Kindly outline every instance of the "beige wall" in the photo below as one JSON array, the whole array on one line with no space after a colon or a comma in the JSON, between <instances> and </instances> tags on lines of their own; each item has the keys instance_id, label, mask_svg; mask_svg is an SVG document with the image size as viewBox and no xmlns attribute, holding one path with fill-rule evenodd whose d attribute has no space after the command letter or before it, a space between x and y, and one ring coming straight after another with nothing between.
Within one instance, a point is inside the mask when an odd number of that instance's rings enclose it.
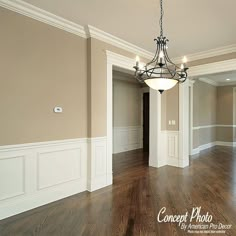
<instances>
[{"instance_id":1,"label":"beige wall","mask_svg":"<svg viewBox=\"0 0 236 236\"><path fill-rule=\"evenodd\" d=\"M72 138L106 136L106 49L134 59L136 55L96 39L85 39L5 9L0 7L0 22L1 42L0 47L1 79L0 93L1 125L0 145L54 140ZM163 101L165 114L162 114L162 128L169 130L178 130L178 85L174 89L167 91ZM197 65L236 57L236 53L189 63L189 66ZM56 114L52 112L54 106L62 106L65 111L61 114ZM171 126L167 125L169 120L175 120L177 125Z\"/></svg>"},{"instance_id":2,"label":"beige wall","mask_svg":"<svg viewBox=\"0 0 236 236\"><path fill-rule=\"evenodd\" d=\"M234 124L233 123L233 86L219 86L221 87L217 87L217 124L230 125Z\"/></svg>"},{"instance_id":3,"label":"beige wall","mask_svg":"<svg viewBox=\"0 0 236 236\"><path fill-rule=\"evenodd\" d=\"M194 83L193 90L193 125L194 127L203 126L214 125L216 124L216 120L217 94L217 88L214 86L198 80ZM196 148L201 145L207 144L216 141L216 130L215 126L210 128L204 128L198 129L193 130L193 147Z\"/></svg>"},{"instance_id":4,"label":"beige wall","mask_svg":"<svg viewBox=\"0 0 236 236\"><path fill-rule=\"evenodd\" d=\"M223 86L215 87L206 83L200 81L196 81L194 85L193 90L193 122L194 126L217 125L233 125L233 119L234 115L233 110L234 103L233 98L233 86ZM193 130L193 147L196 148L201 145L209 143L216 141L229 142L234 142L234 131L233 127L220 127L216 127L206 128L202 128L197 130Z\"/></svg>"},{"instance_id":5,"label":"beige wall","mask_svg":"<svg viewBox=\"0 0 236 236\"><path fill-rule=\"evenodd\" d=\"M172 130L174 131L179 130L179 99L178 101L179 93L179 88L178 84L173 88L164 92L165 94L166 92L166 109L165 107L166 113L166 130ZM175 125L169 125L169 120L175 120Z\"/></svg>"},{"instance_id":6,"label":"beige wall","mask_svg":"<svg viewBox=\"0 0 236 236\"><path fill-rule=\"evenodd\" d=\"M137 83L128 82L118 79L117 80L115 75L113 75L113 127L118 127L137 126L141 126L141 89L139 84Z\"/></svg>"},{"instance_id":7,"label":"beige wall","mask_svg":"<svg viewBox=\"0 0 236 236\"><path fill-rule=\"evenodd\" d=\"M89 137L95 137L106 136L106 72L106 67L107 61L106 54L106 50L107 50L135 59L136 55L133 54L121 49L108 44L96 39L92 38L88 40L88 47L91 54L89 56L90 60L89 62L89 66L91 73L88 78L89 88L91 96L89 103L89 113L91 117L90 123L91 129L89 133Z\"/></svg>"},{"instance_id":8,"label":"beige wall","mask_svg":"<svg viewBox=\"0 0 236 236\"><path fill-rule=\"evenodd\" d=\"M0 50L1 80L0 93L0 108L1 112L0 133L0 145L13 144L64 139L71 138L87 137L87 89L86 40L74 35L21 15L0 7L0 33L1 37ZM60 106L64 109L62 114L54 114L52 109L56 106Z\"/></svg>"},{"instance_id":9,"label":"beige wall","mask_svg":"<svg viewBox=\"0 0 236 236\"><path fill-rule=\"evenodd\" d=\"M233 110L234 103L233 98L233 87L235 86L225 86L221 87L217 87L217 124L220 125L233 125L233 115L234 117ZM217 127L217 133L216 131L217 137L217 141L229 142L233 142L233 134L234 130L233 127Z\"/></svg>"},{"instance_id":10,"label":"beige wall","mask_svg":"<svg viewBox=\"0 0 236 236\"><path fill-rule=\"evenodd\" d=\"M194 83L193 90L193 125L196 126L215 125L216 123L216 109L217 103L216 105L217 88L214 86L198 80Z\"/></svg>"}]
</instances>

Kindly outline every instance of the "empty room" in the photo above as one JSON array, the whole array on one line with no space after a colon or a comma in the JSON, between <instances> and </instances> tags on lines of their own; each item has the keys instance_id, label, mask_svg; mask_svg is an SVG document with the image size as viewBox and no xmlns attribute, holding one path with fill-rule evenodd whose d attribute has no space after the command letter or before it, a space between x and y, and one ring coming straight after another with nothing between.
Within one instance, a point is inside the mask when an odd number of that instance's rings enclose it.
<instances>
[{"instance_id":1,"label":"empty room","mask_svg":"<svg viewBox=\"0 0 236 236\"><path fill-rule=\"evenodd\" d=\"M105 236L118 235L123 236L236 235L236 110L236 60L235 1L205 0L192 1L184 0L113 1L103 0L72 1L52 0L0 0L0 202L0 236Z\"/></svg>"}]
</instances>

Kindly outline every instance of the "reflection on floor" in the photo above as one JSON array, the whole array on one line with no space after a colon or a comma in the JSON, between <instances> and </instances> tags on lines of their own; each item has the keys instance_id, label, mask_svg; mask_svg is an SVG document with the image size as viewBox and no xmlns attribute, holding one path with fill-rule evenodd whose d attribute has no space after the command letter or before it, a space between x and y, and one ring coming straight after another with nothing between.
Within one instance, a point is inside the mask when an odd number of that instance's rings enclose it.
<instances>
[{"instance_id":1,"label":"reflection on floor","mask_svg":"<svg viewBox=\"0 0 236 236\"><path fill-rule=\"evenodd\" d=\"M180 228L177 223L157 223L157 217L158 213L163 206L167 208L166 214L185 214L187 210L190 214L193 207L201 207L201 215L208 213L213 217L212 223L232 224L234 228L226 231L228 235L236 235L235 223L236 221L236 158L234 149L229 147L215 147L201 153L199 157L192 159L190 167L182 169L173 167L164 167L157 169L148 166L148 155L140 150L114 155L114 185L91 193L85 192L33 210L5 220L0 222L0 236L37 235L49 236L86 235L84 236L111 235L159 235L163 236L182 235L190 235Z\"/></svg>"}]
</instances>

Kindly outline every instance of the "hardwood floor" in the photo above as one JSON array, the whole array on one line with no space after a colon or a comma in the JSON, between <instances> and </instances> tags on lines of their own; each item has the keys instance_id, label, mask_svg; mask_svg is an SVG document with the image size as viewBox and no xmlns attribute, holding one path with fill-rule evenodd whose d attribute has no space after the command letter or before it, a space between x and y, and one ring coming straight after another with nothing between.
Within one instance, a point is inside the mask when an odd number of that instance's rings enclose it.
<instances>
[{"instance_id":1,"label":"hardwood floor","mask_svg":"<svg viewBox=\"0 0 236 236\"><path fill-rule=\"evenodd\" d=\"M85 192L30 211L7 219L0 222L0 236L37 235L54 236L85 235L83 236L98 235L104 236L117 235L145 235L149 236L156 235L166 236L179 235L191 235L179 227L177 223L157 223L157 217L159 210L163 207L167 208L166 214L184 214L186 211L191 212L193 207L202 207L201 214L208 212L213 216L213 223L232 224L232 230L226 230L226 235L236 235L236 160L235 149L228 147L216 147L202 153L199 157L192 159L190 167L183 169L168 166L157 169L148 167L148 160L147 155L140 150L114 155L114 185L92 193Z\"/></svg>"}]
</instances>

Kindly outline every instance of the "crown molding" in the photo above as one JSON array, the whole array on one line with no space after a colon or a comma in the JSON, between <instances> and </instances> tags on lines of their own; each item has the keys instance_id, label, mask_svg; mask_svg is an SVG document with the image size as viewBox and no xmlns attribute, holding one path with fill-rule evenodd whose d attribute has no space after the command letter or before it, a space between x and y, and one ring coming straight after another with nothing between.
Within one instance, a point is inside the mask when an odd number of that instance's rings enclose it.
<instances>
[{"instance_id":1,"label":"crown molding","mask_svg":"<svg viewBox=\"0 0 236 236\"><path fill-rule=\"evenodd\" d=\"M231 60L226 60L217 62L200 65L198 66L194 66L189 69L188 76L191 77L204 76L210 74L220 73L223 72L232 71L236 70L236 59L229 59Z\"/></svg>"},{"instance_id":2,"label":"crown molding","mask_svg":"<svg viewBox=\"0 0 236 236\"><path fill-rule=\"evenodd\" d=\"M34 6L21 0L0 0L0 6L2 7L18 13L34 19L42 22L55 27L71 33L77 35L81 37L86 38L86 34L84 29L85 28L75 23L58 16Z\"/></svg>"},{"instance_id":3,"label":"crown molding","mask_svg":"<svg viewBox=\"0 0 236 236\"><path fill-rule=\"evenodd\" d=\"M232 86L236 85L236 81L230 82L217 82L211 79L207 78L199 78L200 81L210 84L217 87L226 86Z\"/></svg>"},{"instance_id":4,"label":"crown molding","mask_svg":"<svg viewBox=\"0 0 236 236\"><path fill-rule=\"evenodd\" d=\"M152 59L154 56L154 54L135 45L117 37L103 31L97 28L90 25L88 25L87 28L87 36L92 38L96 38L97 39L110 44L117 47L133 53L136 55L138 55L147 59Z\"/></svg>"},{"instance_id":5,"label":"crown molding","mask_svg":"<svg viewBox=\"0 0 236 236\"><path fill-rule=\"evenodd\" d=\"M220 85L216 82L210 79L206 78L199 78L199 81L201 81L214 86L217 86Z\"/></svg>"},{"instance_id":6,"label":"crown molding","mask_svg":"<svg viewBox=\"0 0 236 236\"><path fill-rule=\"evenodd\" d=\"M226 54L235 53L236 51L236 44L232 44L234 45L230 45L213 49L196 53L187 55L186 56L189 62L190 61L194 61L203 59L213 57L222 55ZM176 57L178 58L174 58L173 61L178 64L182 62L182 58L184 57Z\"/></svg>"},{"instance_id":7,"label":"crown molding","mask_svg":"<svg viewBox=\"0 0 236 236\"><path fill-rule=\"evenodd\" d=\"M25 2L21 0L0 0L0 6L10 10L34 19L55 27L79 36L84 38L88 38L90 37L95 38L130 52L145 58L148 59L152 59L155 54L150 52L124 40L110 34L90 25L87 26L86 29L82 26L39 8L31 4ZM226 46L201 52L187 55L188 61L193 61L222 55L236 52L236 44ZM182 62L182 57L177 57L172 59L174 63L178 64Z\"/></svg>"}]
</instances>

